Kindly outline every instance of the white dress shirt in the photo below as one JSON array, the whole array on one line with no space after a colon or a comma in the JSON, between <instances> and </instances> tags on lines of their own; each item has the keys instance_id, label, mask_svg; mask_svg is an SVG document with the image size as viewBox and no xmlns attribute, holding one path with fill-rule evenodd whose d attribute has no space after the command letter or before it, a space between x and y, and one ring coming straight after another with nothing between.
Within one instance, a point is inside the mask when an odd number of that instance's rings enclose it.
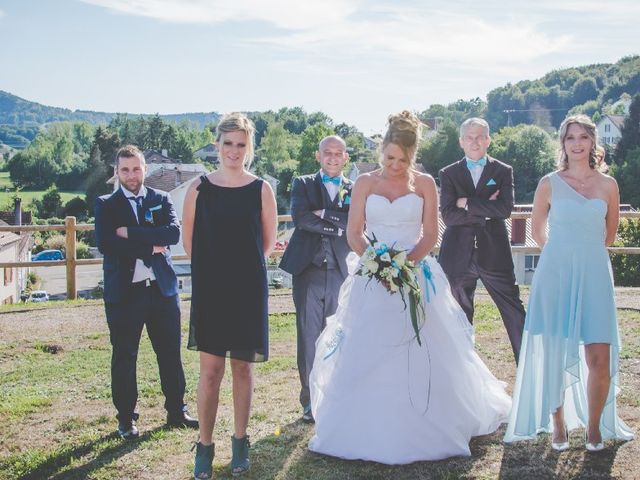
<instances>
[{"instance_id":1,"label":"white dress shirt","mask_svg":"<svg viewBox=\"0 0 640 480\"><path fill-rule=\"evenodd\" d=\"M323 181L323 184L327 191L332 201L334 201L336 196L338 193L340 186L333 183L334 182L330 182L324 183ZM328 175L323 171L321 170L321 175Z\"/></svg>"},{"instance_id":2,"label":"white dress shirt","mask_svg":"<svg viewBox=\"0 0 640 480\"><path fill-rule=\"evenodd\" d=\"M133 274L132 283L144 281L148 279L152 281L156 279L153 271L151 267L147 267L141 259L136 259L135 269ZM138 219L137 205L135 199L137 196L143 198L146 197L147 190L143 184L137 195L129 191L121 185L122 192L128 200L134 214L134 215L140 224L140 219Z\"/></svg>"},{"instance_id":3,"label":"white dress shirt","mask_svg":"<svg viewBox=\"0 0 640 480\"><path fill-rule=\"evenodd\" d=\"M474 187L477 187L478 183L483 171L484 167L480 165L478 165L473 168L470 168L469 170L471 174L474 185ZM474 162L474 160L471 160L467 158L465 159L469 162Z\"/></svg>"}]
</instances>

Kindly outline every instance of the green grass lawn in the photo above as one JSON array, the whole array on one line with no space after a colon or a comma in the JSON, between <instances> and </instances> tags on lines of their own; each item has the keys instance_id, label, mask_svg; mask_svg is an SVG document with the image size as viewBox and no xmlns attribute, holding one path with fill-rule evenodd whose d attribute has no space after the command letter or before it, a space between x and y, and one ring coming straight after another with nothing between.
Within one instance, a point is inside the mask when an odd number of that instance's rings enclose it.
<instances>
[{"instance_id":1,"label":"green grass lawn","mask_svg":"<svg viewBox=\"0 0 640 480\"><path fill-rule=\"evenodd\" d=\"M16 193L9 177L9 172L0 172L0 206L5 206L11 203L13 197ZM23 207L29 205L33 199L41 199L46 191L44 190L33 191L27 190L22 190L17 192L22 200ZM60 193L63 204L77 196L84 198L86 192L80 191L60 191Z\"/></svg>"},{"instance_id":2,"label":"green grass lawn","mask_svg":"<svg viewBox=\"0 0 640 480\"><path fill-rule=\"evenodd\" d=\"M52 303L32 309L26 306L20 311L0 310L0 480L17 479L188 479L193 465L191 446L198 436L193 430L165 428L163 403L155 356L144 333L138 363L140 439L130 442L121 441L114 432L117 425L111 400L109 368L111 348L102 305L99 301ZM255 393L250 424L252 469L245 479L408 479L636 478L640 468L640 442L609 443L601 454L586 454L580 432L571 432L571 448L560 455L552 451L546 434L535 441L503 445L504 426L494 434L471 440L472 456L400 466L390 466L361 461L346 461L309 452L306 447L314 428L301 422L295 354L295 316L286 313L270 315L270 361L256 365ZM634 430L640 430L640 312L633 310L619 310L619 324L625 347L621 354L621 393L618 399L619 413ZM481 301L477 307L476 336L477 350L492 371L511 386L515 376L515 366L502 322L493 304ZM214 479L232 478L228 469L233 421L230 377L227 372L221 391L218 420L215 431L216 443ZM183 349L183 359L187 384L186 400L195 415L196 411L195 395L198 376L198 353ZM189 299L182 299L183 341L188 329Z\"/></svg>"}]
</instances>

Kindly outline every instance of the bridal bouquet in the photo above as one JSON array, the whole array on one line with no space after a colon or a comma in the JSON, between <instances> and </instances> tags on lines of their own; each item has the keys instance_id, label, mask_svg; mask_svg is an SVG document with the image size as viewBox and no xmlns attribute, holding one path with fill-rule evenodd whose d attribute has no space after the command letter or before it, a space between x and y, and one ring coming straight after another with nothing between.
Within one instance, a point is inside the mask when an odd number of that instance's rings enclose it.
<instances>
[{"instance_id":1,"label":"bridal bouquet","mask_svg":"<svg viewBox=\"0 0 640 480\"><path fill-rule=\"evenodd\" d=\"M393 245L390 247L376 239L375 234L372 234L372 239L365 235L368 241L369 245L363 254L358 269L355 273L378 281L392 294L399 292L406 310L408 306L412 324L418 344L422 345L419 332L425 316L420 285L418 281L418 270L413 262L407 259L407 251L395 249Z\"/></svg>"}]
</instances>

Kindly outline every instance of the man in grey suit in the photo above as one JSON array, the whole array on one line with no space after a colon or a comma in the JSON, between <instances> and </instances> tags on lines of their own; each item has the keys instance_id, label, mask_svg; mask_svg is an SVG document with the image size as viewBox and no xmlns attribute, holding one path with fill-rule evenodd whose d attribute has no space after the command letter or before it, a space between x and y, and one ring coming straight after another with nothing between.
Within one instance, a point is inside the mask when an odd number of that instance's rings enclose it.
<instances>
[{"instance_id":1,"label":"man in grey suit","mask_svg":"<svg viewBox=\"0 0 640 480\"><path fill-rule=\"evenodd\" d=\"M341 174L348 159L345 141L337 136L328 136L321 141L316 156L321 168L319 172L294 179L291 195L291 211L295 230L280 263L280 268L293 275L293 298L296 309L297 323L297 360L301 385L300 400L303 410L303 421L310 424L314 421L310 406L309 375L314 362L316 340L325 326L327 317L336 312L339 290L348 273L345 259L350 251L346 236L346 229L352 182Z\"/></svg>"}]
</instances>

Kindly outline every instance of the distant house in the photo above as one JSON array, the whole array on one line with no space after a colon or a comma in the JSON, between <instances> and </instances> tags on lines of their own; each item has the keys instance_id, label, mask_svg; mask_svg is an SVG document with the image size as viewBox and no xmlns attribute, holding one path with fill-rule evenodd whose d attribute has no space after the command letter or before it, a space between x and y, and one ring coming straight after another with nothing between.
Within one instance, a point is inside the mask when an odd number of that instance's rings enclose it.
<instances>
[{"instance_id":1,"label":"distant house","mask_svg":"<svg viewBox=\"0 0 640 480\"><path fill-rule=\"evenodd\" d=\"M620 139L621 137L621 132L625 117L624 115L611 115L605 114L597 124L598 137L601 144L615 147Z\"/></svg>"},{"instance_id":2,"label":"distant house","mask_svg":"<svg viewBox=\"0 0 640 480\"><path fill-rule=\"evenodd\" d=\"M9 262L28 261L30 258L30 253L34 242L33 235L27 232L20 233L6 232L0 232L0 262ZM0 303L6 304L20 301L21 293L26 287L28 268L21 268L14 267L2 269L2 279L0 279ZM0 225L19 225L31 223L31 212L22 212L21 207L21 201L18 197L14 204L14 210L0 212Z\"/></svg>"},{"instance_id":3,"label":"distant house","mask_svg":"<svg viewBox=\"0 0 640 480\"><path fill-rule=\"evenodd\" d=\"M382 139L378 134L377 136L369 137L364 137L364 145L365 149L370 150L376 150L380 144L382 140Z\"/></svg>"},{"instance_id":4,"label":"distant house","mask_svg":"<svg viewBox=\"0 0 640 480\"><path fill-rule=\"evenodd\" d=\"M438 134L441 117L437 117L435 118L429 118L421 121L423 125L422 132L422 140L428 140Z\"/></svg>"},{"instance_id":5,"label":"distant house","mask_svg":"<svg viewBox=\"0 0 640 480\"><path fill-rule=\"evenodd\" d=\"M152 149L148 149L143 152L145 159L147 165L152 164L165 164L169 163L171 164L180 163L179 161L168 156L168 152L166 149L162 149L161 152Z\"/></svg>"},{"instance_id":6,"label":"distant house","mask_svg":"<svg viewBox=\"0 0 640 480\"><path fill-rule=\"evenodd\" d=\"M193 155L210 164L218 164L218 151L216 146L214 143L210 143L195 151Z\"/></svg>"},{"instance_id":7,"label":"distant house","mask_svg":"<svg viewBox=\"0 0 640 480\"><path fill-rule=\"evenodd\" d=\"M360 174L369 173L381 167L378 163L358 162L351 163L347 172L345 176L354 182ZM422 173L426 173L426 171L422 165L423 164L417 164L416 169Z\"/></svg>"}]
</instances>

